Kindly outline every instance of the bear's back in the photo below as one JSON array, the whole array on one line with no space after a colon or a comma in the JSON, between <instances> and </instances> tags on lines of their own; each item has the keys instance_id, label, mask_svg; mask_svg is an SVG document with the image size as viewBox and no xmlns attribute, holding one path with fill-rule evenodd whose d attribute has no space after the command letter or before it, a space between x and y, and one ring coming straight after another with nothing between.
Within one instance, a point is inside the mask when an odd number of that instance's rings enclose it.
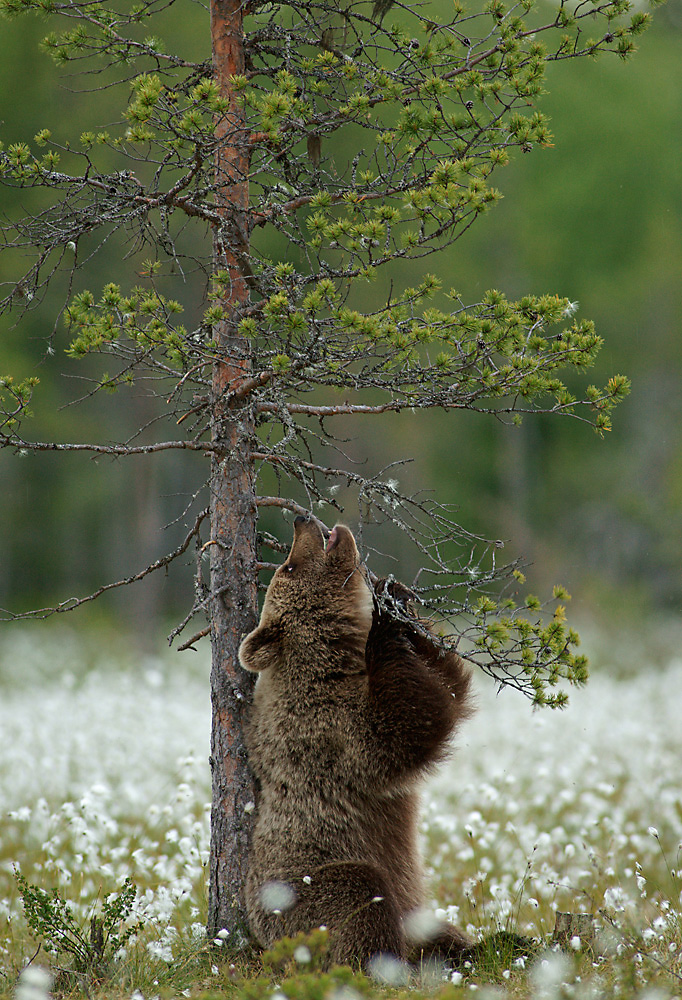
<instances>
[{"instance_id":1,"label":"bear's back","mask_svg":"<svg viewBox=\"0 0 682 1000\"><path fill-rule=\"evenodd\" d=\"M367 675L358 673L335 678L290 680L274 671L259 676L247 736L249 757L260 787L253 856L259 859L257 879L284 877L286 873L308 874L318 865L339 861L364 860L391 874L397 897L405 910L421 904L423 876L417 846L418 797L411 781L386 790L367 779L371 768L373 732L367 708Z\"/></svg>"}]
</instances>

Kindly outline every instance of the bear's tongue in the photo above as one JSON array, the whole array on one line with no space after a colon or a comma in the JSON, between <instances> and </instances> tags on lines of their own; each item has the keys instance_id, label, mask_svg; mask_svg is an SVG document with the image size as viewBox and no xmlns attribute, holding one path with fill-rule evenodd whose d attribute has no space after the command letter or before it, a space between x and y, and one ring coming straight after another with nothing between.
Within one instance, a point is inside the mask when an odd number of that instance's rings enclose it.
<instances>
[{"instance_id":1,"label":"bear's tongue","mask_svg":"<svg viewBox=\"0 0 682 1000\"><path fill-rule=\"evenodd\" d=\"M335 526L331 531L329 535L325 549L327 553L335 546L338 540L338 534L337 529Z\"/></svg>"}]
</instances>

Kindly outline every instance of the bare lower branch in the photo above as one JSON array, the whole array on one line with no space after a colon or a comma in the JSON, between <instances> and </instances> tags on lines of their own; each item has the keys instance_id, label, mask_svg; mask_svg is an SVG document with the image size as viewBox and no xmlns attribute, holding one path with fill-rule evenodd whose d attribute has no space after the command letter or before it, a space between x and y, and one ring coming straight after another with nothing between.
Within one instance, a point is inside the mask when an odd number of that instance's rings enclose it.
<instances>
[{"instance_id":1,"label":"bare lower branch","mask_svg":"<svg viewBox=\"0 0 682 1000\"><path fill-rule=\"evenodd\" d=\"M185 450L205 452L210 453L216 450L212 443L203 441L181 440L162 442L146 445L133 446L125 445L104 445L81 443L33 442L10 436L5 436L0 439L0 447L12 447L22 451L32 451L83 452L123 457L139 454L149 454L171 450Z\"/></svg>"},{"instance_id":2,"label":"bare lower branch","mask_svg":"<svg viewBox=\"0 0 682 1000\"><path fill-rule=\"evenodd\" d=\"M69 611L95 600L102 595L112 590L138 582L157 570L168 566L186 551L191 541L199 532L202 522L208 515L208 509L204 509L197 515L194 525L181 544L172 552L156 560L141 571L124 579L103 586L88 596L81 598L71 598L55 606L22 613L13 613L0 608L0 621L11 621L27 619L45 619L53 615Z\"/></svg>"},{"instance_id":3,"label":"bare lower branch","mask_svg":"<svg viewBox=\"0 0 682 1000\"><path fill-rule=\"evenodd\" d=\"M406 404L391 401L384 404L373 405L353 404L348 403L329 406L319 406L291 403L286 403L286 410L291 414L298 414L317 417L323 417L346 414L378 414L388 412L398 412L406 407ZM282 408L276 404L262 403L256 405L257 413L279 412Z\"/></svg>"},{"instance_id":4,"label":"bare lower branch","mask_svg":"<svg viewBox=\"0 0 682 1000\"><path fill-rule=\"evenodd\" d=\"M348 415L378 415L390 412L399 412L411 409L433 409L454 410L465 409L497 416L520 414L549 414L565 412L572 417L586 423L592 423L589 419L579 413L570 412L576 406L575 401L566 404L556 403L549 406L523 407L518 405L498 406L491 405L486 406L466 400L455 402L437 401L422 397L413 401L390 401L383 404L372 405L347 403L332 405L315 405L292 403L286 404L287 413L324 419L331 416ZM281 405L263 402L256 405L257 413L277 413L281 411Z\"/></svg>"},{"instance_id":5,"label":"bare lower branch","mask_svg":"<svg viewBox=\"0 0 682 1000\"><path fill-rule=\"evenodd\" d=\"M206 636L210 634L211 626L208 625L193 636L188 640L178 647L178 652L184 651L191 648L194 648L194 643Z\"/></svg>"}]
</instances>

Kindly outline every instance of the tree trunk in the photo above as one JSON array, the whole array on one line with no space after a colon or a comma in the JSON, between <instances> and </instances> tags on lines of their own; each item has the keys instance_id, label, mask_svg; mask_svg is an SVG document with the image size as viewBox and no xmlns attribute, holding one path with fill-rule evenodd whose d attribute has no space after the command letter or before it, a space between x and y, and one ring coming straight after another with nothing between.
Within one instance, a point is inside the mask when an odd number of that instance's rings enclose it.
<instances>
[{"instance_id":1,"label":"tree trunk","mask_svg":"<svg viewBox=\"0 0 682 1000\"><path fill-rule=\"evenodd\" d=\"M252 692L251 678L238 665L237 653L242 636L255 626L257 609L256 544L256 503L252 460L254 423L249 400L235 394L250 373L249 345L239 333L236 314L249 296L242 269L248 250L245 216L248 205L248 139L241 112L232 95L230 77L244 71L242 0L211 0L211 27L214 74L222 95L230 101L229 111L218 121L216 133L220 141L215 163L216 199L222 222L214 234L214 265L229 272L230 282L222 301L226 318L213 329L219 348L219 360L214 367L212 404L213 440L219 449L212 457L210 488L211 530L212 746L212 809L208 933L211 938L225 928L236 945L245 937L246 917L243 894L249 841L251 812L255 798L253 779L247 763L242 731L243 716Z\"/></svg>"}]
</instances>

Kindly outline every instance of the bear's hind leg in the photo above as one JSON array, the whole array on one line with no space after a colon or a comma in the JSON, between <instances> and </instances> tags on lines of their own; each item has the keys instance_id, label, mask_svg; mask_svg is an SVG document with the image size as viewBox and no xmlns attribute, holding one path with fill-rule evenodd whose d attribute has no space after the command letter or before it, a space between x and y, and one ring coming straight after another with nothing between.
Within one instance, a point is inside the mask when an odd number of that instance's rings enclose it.
<instances>
[{"instance_id":1,"label":"bear's hind leg","mask_svg":"<svg viewBox=\"0 0 682 1000\"><path fill-rule=\"evenodd\" d=\"M442 961L457 966L469 956L473 946L473 941L462 931L453 925L443 922L438 929L423 942L415 942L410 949L409 955L410 961L418 965L425 960L433 960Z\"/></svg>"},{"instance_id":2,"label":"bear's hind leg","mask_svg":"<svg viewBox=\"0 0 682 1000\"><path fill-rule=\"evenodd\" d=\"M385 878L375 867L363 861L329 862L312 868L306 878L289 879L297 897L295 905L283 916L286 934L292 935L324 926L329 930L329 964L359 965L364 968L372 957L378 954L390 954L403 959L407 951L400 915Z\"/></svg>"}]
</instances>

